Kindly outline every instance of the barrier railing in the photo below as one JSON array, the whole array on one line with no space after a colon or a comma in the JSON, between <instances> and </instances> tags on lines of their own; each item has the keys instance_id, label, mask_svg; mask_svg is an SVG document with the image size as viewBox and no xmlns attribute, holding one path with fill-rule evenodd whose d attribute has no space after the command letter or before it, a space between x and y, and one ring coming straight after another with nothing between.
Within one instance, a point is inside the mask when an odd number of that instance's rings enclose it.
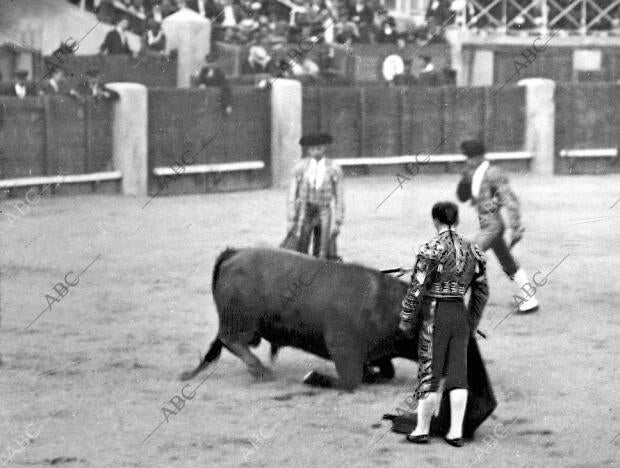
<instances>
[{"instance_id":1,"label":"barrier railing","mask_svg":"<svg viewBox=\"0 0 620 468\"><path fill-rule=\"evenodd\" d=\"M602 29L610 29L618 26L616 16L617 11L620 6L620 0L485 0L467 0L464 7L457 12L457 18L456 22L466 28L485 27L495 28L504 32L511 29L519 29L538 28L543 32L552 29L574 30L583 36Z\"/></svg>"},{"instance_id":2,"label":"barrier railing","mask_svg":"<svg viewBox=\"0 0 620 468\"><path fill-rule=\"evenodd\" d=\"M448 163L454 163L465 162L467 158L461 154L449 154L426 156L422 154L412 155L381 157L338 158L333 161L342 166L379 165L384 165L407 164L413 163L417 164ZM533 158L532 153L521 151L516 151L512 152L490 152L486 154L486 159L498 161L521 160L529 160Z\"/></svg>"}]
</instances>

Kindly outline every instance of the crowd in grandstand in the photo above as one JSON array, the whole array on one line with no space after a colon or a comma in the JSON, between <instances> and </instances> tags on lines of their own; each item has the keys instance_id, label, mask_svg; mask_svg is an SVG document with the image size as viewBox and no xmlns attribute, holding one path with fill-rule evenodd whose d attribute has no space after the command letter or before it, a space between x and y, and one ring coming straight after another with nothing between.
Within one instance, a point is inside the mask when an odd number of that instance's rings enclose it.
<instances>
[{"instance_id":1,"label":"crowd in grandstand","mask_svg":"<svg viewBox=\"0 0 620 468\"><path fill-rule=\"evenodd\" d=\"M213 22L213 40L237 44L255 43L266 40L271 43L284 42L297 42L300 37L313 38L317 41L345 43L356 42L380 43L395 42L398 37L395 20L382 5L380 0L354 0L335 2L331 0L88 0L85 6L97 13L104 22L117 23L121 16L128 17L128 29L136 34L143 35L184 5ZM405 34L406 39L411 41L428 39L428 31L423 29Z\"/></svg>"},{"instance_id":2,"label":"crowd in grandstand","mask_svg":"<svg viewBox=\"0 0 620 468\"><path fill-rule=\"evenodd\" d=\"M86 7L97 13L104 22L116 23L120 15L128 15L130 19L130 30L141 35L184 5L214 22L214 38L221 41L242 44L254 42L257 36L269 36L270 40L296 42L298 37L316 37L327 42L395 42L397 38L395 19L388 13L382 0L85 0ZM472 28L500 27L491 17L499 18L504 15L503 2L452 0L428 0L426 15L427 25L418 31L410 30L403 35L410 41L425 40L434 35L441 36L441 32L447 25L455 23L458 17L464 18ZM543 21L543 7L528 0L510 0L506 5L505 16L512 29L530 29L540 27ZM606 6L604 0L594 0L601 8L588 8L586 22L595 21L591 29L616 30L620 27L620 6L600 10ZM568 30L580 27L580 21L574 17L580 9L562 12L558 3L548 13L557 16L553 21L553 27ZM83 0L69 0L75 3Z\"/></svg>"},{"instance_id":3,"label":"crowd in grandstand","mask_svg":"<svg viewBox=\"0 0 620 468\"><path fill-rule=\"evenodd\" d=\"M87 98L91 98L96 101L103 100L114 100L118 98L118 94L114 91L108 88L101 80L100 71L97 69L91 69L86 72L85 77L81 80L77 86L72 86L65 77L65 69L61 66L50 66L50 69L44 78L35 82L29 79L29 72L25 70L16 70L14 73L14 79L10 82L3 82L0 75L0 96L6 96L15 97L21 99L31 96L57 95L69 97L83 103Z\"/></svg>"}]
</instances>

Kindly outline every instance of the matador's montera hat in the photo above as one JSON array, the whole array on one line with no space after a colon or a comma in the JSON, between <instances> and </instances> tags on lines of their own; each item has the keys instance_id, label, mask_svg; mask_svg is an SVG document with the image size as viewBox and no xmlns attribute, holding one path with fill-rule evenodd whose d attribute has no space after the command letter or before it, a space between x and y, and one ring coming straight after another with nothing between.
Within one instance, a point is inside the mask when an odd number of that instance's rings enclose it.
<instances>
[{"instance_id":1,"label":"matador's montera hat","mask_svg":"<svg viewBox=\"0 0 620 468\"><path fill-rule=\"evenodd\" d=\"M326 133L315 133L302 136L298 143L302 146L318 146L331 144L333 141L333 137Z\"/></svg>"}]
</instances>

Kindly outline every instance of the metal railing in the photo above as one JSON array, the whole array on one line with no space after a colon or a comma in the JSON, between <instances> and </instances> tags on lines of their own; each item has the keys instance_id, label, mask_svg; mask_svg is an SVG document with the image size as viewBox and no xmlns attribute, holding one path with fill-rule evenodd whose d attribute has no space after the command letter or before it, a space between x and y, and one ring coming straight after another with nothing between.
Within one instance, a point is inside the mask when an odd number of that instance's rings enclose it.
<instances>
[{"instance_id":1,"label":"metal railing","mask_svg":"<svg viewBox=\"0 0 620 468\"><path fill-rule=\"evenodd\" d=\"M620 33L620 0L467 0L460 2L461 7L456 13L456 23L465 28L479 28L494 29L501 31L535 29L544 33L551 29L573 31L583 35L590 34L594 32L615 30L616 33Z\"/></svg>"}]
</instances>

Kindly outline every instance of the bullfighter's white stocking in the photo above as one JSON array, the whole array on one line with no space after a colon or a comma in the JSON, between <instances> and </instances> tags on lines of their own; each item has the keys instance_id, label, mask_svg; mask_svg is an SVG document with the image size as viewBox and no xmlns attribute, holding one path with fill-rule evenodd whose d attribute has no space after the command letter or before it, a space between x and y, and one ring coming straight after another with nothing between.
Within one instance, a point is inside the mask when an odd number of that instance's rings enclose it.
<instances>
[{"instance_id":1,"label":"bullfighter's white stocking","mask_svg":"<svg viewBox=\"0 0 620 468\"><path fill-rule=\"evenodd\" d=\"M439 401L439 393L435 392L431 392L427 394L426 398L420 399L418 404L417 419L417 423L415 429L411 434L412 436L425 435L429 435L431 419L435 411Z\"/></svg>"},{"instance_id":2,"label":"bullfighter's white stocking","mask_svg":"<svg viewBox=\"0 0 620 468\"><path fill-rule=\"evenodd\" d=\"M520 289L519 297L526 299L519 303L518 307L521 312L526 311L533 309L538 306L538 302L535 296L535 291L530 283L529 279L525 271L520 267L516 273L515 273L513 278L515 282Z\"/></svg>"},{"instance_id":3,"label":"bullfighter's white stocking","mask_svg":"<svg viewBox=\"0 0 620 468\"><path fill-rule=\"evenodd\" d=\"M450 399L450 406L451 422L449 431L446 437L449 439L458 439L462 437L463 422L468 396L468 389L455 389L450 391L449 395Z\"/></svg>"}]
</instances>

